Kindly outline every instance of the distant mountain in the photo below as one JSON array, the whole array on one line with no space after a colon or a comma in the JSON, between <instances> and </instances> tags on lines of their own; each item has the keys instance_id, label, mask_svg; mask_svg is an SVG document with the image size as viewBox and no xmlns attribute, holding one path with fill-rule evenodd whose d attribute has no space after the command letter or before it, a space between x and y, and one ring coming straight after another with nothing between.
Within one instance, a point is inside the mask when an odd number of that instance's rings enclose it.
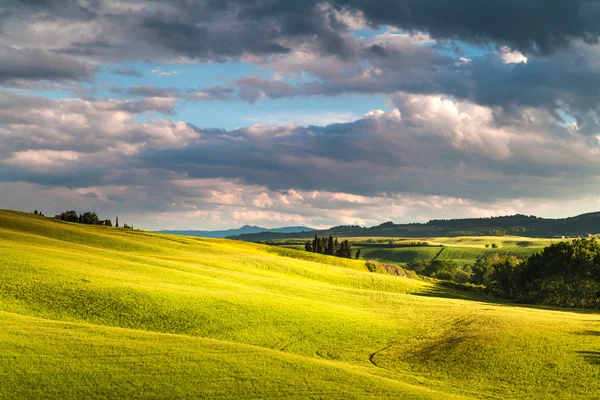
<instances>
[{"instance_id":1,"label":"distant mountain","mask_svg":"<svg viewBox=\"0 0 600 400\"><path fill-rule=\"evenodd\" d=\"M529 237L581 236L600 233L600 212L596 212L563 219L548 219L532 216L520 215L486 218L458 219L450 220L433 220L426 223L402 224L395 224L391 222L368 228L357 226L340 226L325 230L320 230L302 233L285 233L267 232L235 235L232 239L254 242L296 238L308 238L316 234L320 236L357 237L397 237L412 238L470 236L500 236L509 235Z\"/></svg>"},{"instance_id":2,"label":"distant mountain","mask_svg":"<svg viewBox=\"0 0 600 400\"><path fill-rule=\"evenodd\" d=\"M246 225L240 228L235 229L212 231L184 230L173 230L159 231L161 233L210 238L224 238L232 236L263 233L290 234L313 231L316 229L301 226L293 227L287 227L271 229L254 226Z\"/></svg>"}]
</instances>

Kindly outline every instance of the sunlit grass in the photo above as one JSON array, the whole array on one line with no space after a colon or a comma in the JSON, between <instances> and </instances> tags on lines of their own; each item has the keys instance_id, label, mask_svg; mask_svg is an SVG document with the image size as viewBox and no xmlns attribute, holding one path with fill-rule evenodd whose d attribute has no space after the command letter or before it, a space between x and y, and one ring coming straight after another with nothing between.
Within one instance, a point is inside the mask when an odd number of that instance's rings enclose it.
<instances>
[{"instance_id":1,"label":"sunlit grass","mask_svg":"<svg viewBox=\"0 0 600 400\"><path fill-rule=\"evenodd\" d=\"M453 398L593 398L600 390L600 314L539 309L460 299L461 295L429 283L368 272L364 262L224 240L207 240L63 223L25 214L0 211L0 398L182 398Z\"/></svg>"}]
</instances>

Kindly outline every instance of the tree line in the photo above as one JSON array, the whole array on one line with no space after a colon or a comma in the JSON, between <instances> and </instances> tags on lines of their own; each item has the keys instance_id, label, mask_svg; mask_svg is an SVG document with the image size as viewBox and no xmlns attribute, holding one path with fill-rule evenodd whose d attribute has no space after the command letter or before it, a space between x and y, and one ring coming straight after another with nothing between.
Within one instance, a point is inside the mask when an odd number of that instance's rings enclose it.
<instances>
[{"instance_id":1,"label":"tree line","mask_svg":"<svg viewBox=\"0 0 600 400\"><path fill-rule=\"evenodd\" d=\"M86 212L82 214L78 214L75 210L70 210L60 214L60 220L64 221L90 225L97 225L100 221L99 217L98 217L97 213L93 212ZM109 220L105 220L104 223L107 226L112 226L112 221Z\"/></svg>"},{"instance_id":2,"label":"tree line","mask_svg":"<svg viewBox=\"0 0 600 400\"><path fill-rule=\"evenodd\" d=\"M522 303L562 307L600 309L600 243L595 239L579 239L569 242L560 242L545 248L542 252L523 259L512 256L502 256L497 254L479 259L472 265L461 266L451 261L436 260L428 262L418 261L408 263L407 268L419 274L474 287L494 296Z\"/></svg>"},{"instance_id":3,"label":"tree line","mask_svg":"<svg viewBox=\"0 0 600 400\"><path fill-rule=\"evenodd\" d=\"M305 245L305 251L344 258L352 258L353 248L348 240L340 241L332 236L326 237L320 237L317 234L312 241L307 241ZM355 256L357 260L360 256L360 249L358 249Z\"/></svg>"},{"instance_id":4,"label":"tree line","mask_svg":"<svg viewBox=\"0 0 600 400\"><path fill-rule=\"evenodd\" d=\"M89 211L81 214L80 212L79 214L74 210L68 210L55 217L57 219L68 222L84 224L89 225L101 225L109 227L113 227L111 219L101 220L96 212ZM124 229L133 229L133 226L125 224L123 226ZM120 218L116 217L116 223L114 227L119 228L119 219ZM38 213L37 210L33 213L43 216L42 212Z\"/></svg>"}]
</instances>

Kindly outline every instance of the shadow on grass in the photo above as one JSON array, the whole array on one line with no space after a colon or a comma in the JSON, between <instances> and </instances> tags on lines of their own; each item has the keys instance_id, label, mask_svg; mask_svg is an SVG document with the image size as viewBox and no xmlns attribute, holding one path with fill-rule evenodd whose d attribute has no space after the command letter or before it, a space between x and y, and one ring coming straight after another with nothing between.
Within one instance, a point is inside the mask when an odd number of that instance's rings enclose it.
<instances>
[{"instance_id":1,"label":"shadow on grass","mask_svg":"<svg viewBox=\"0 0 600 400\"><path fill-rule=\"evenodd\" d=\"M473 301L503 307L514 307L549 311L584 314L588 315L595 314L599 316L599 320L591 322L600 322L600 310L590 309L562 308L558 307L511 302L510 300L496 298L478 291L459 288L455 285L450 286L444 283L435 283L431 288L412 294L416 296L431 297L465 300ZM592 335L600 336L600 332L591 332Z\"/></svg>"},{"instance_id":2,"label":"shadow on grass","mask_svg":"<svg viewBox=\"0 0 600 400\"><path fill-rule=\"evenodd\" d=\"M540 305L530 304L511 302L508 299L503 301L498 301L497 304L501 306L511 307L515 307L549 311L558 312L573 313L591 315L589 314L594 314L598 315L599 319L592 322L600 322L600 310L594 309L569 308L561 307Z\"/></svg>"},{"instance_id":3,"label":"shadow on grass","mask_svg":"<svg viewBox=\"0 0 600 400\"><path fill-rule=\"evenodd\" d=\"M492 303L496 304L497 300L480 293L472 291L464 290L448 287L443 284L435 284L431 287L418 293L414 293L415 296L444 298L465 300L469 300L481 302Z\"/></svg>"},{"instance_id":4,"label":"shadow on grass","mask_svg":"<svg viewBox=\"0 0 600 400\"><path fill-rule=\"evenodd\" d=\"M576 353L582 356L587 363L594 365L600 365L600 351L577 351ZM575 335L586 336L591 336L600 337L600 331L587 330L587 331L578 332L574 333Z\"/></svg>"},{"instance_id":5,"label":"shadow on grass","mask_svg":"<svg viewBox=\"0 0 600 400\"><path fill-rule=\"evenodd\" d=\"M596 365L600 365L600 351L578 351L577 353L583 356L585 361L591 364Z\"/></svg>"},{"instance_id":6,"label":"shadow on grass","mask_svg":"<svg viewBox=\"0 0 600 400\"><path fill-rule=\"evenodd\" d=\"M600 337L600 331L584 331L582 332L575 333L578 335L589 336L596 336Z\"/></svg>"}]
</instances>

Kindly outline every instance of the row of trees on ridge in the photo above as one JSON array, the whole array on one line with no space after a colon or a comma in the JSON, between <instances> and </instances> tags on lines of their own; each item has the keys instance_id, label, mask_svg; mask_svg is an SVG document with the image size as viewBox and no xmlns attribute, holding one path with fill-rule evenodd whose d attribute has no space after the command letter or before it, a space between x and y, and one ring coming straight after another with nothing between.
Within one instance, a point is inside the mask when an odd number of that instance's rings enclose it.
<instances>
[{"instance_id":1,"label":"row of trees on ridge","mask_svg":"<svg viewBox=\"0 0 600 400\"><path fill-rule=\"evenodd\" d=\"M353 249L350 243L348 240L340 241L332 236L326 237L320 237L316 235L312 241L307 241L305 245L305 251L334 256L344 258L352 258ZM360 249L358 249L356 253L356 258L360 258Z\"/></svg>"},{"instance_id":2,"label":"row of trees on ridge","mask_svg":"<svg viewBox=\"0 0 600 400\"><path fill-rule=\"evenodd\" d=\"M101 225L105 226L112 227L112 221L109 219L105 220L101 220L98 216L96 212L86 212L82 214L78 214L75 210L68 210L54 217L63 221L83 224L92 225ZM124 223L123 228L128 229L133 229L133 227ZM120 218L116 217L116 222L115 227L119 228L119 219ZM42 212L38 213L37 210L33 213L43 216Z\"/></svg>"}]
</instances>

